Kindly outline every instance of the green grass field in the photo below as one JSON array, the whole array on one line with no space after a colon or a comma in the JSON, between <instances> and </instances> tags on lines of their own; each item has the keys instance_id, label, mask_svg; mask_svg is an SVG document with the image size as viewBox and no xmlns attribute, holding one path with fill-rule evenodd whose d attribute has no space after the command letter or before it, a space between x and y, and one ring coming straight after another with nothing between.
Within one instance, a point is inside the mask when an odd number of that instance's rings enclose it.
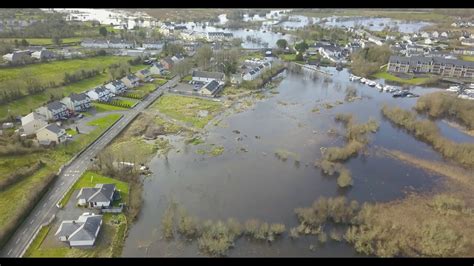
<instances>
[{"instance_id":1,"label":"green grass field","mask_svg":"<svg viewBox=\"0 0 474 266\"><path fill-rule=\"evenodd\" d=\"M419 78L403 79L395 76L389 73L384 71L385 72L379 72L375 74L374 75L375 78L381 78L386 80L395 82L403 84L416 85L421 85L425 83L430 79L428 78Z\"/></svg>"},{"instance_id":2,"label":"green grass field","mask_svg":"<svg viewBox=\"0 0 474 266\"><path fill-rule=\"evenodd\" d=\"M464 56L463 55L462 60L467 61L474 61L474 56Z\"/></svg>"},{"instance_id":3,"label":"green grass field","mask_svg":"<svg viewBox=\"0 0 474 266\"><path fill-rule=\"evenodd\" d=\"M71 73L81 69L104 68L112 64L120 62L126 62L132 57L106 56L100 56L96 57L79 59L75 59L56 61L44 63L33 64L25 66L12 67L0 69L0 81L22 79L24 73L28 73L38 79L43 83L47 83L51 81L57 82L63 80L64 73L68 72ZM136 66L137 69L143 68L143 66Z\"/></svg>"},{"instance_id":4,"label":"green grass field","mask_svg":"<svg viewBox=\"0 0 474 266\"><path fill-rule=\"evenodd\" d=\"M126 108L104 104L95 102L91 105L96 108L96 112L100 112L115 111L120 111L129 109L127 108Z\"/></svg>"},{"instance_id":5,"label":"green grass field","mask_svg":"<svg viewBox=\"0 0 474 266\"><path fill-rule=\"evenodd\" d=\"M45 46L52 45L52 39L50 38L25 38L26 41L31 45ZM63 46L64 45L76 43L81 42L81 38L66 38L62 39L62 41ZM0 38L0 42L4 41L14 43L15 40L18 40L18 42L22 42L20 41L24 39L22 38Z\"/></svg>"},{"instance_id":6,"label":"green grass field","mask_svg":"<svg viewBox=\"0 0 474 266\"><path fill-rule=\"evenodd\" d=\"M61 96L63 95L66 96L73 92L78 93L86 91L104 83L108 78L107 74L100 74L98 76L83 80L70 85L54 88L48 89L41 93L19 99L6 104L0 105L0 120L7 118L9 112L14 115L25 115L48 102L50 99L50 95Z\"/></svg>"},{"instance_id":7,"label":"green grass field","mask_svg":"<svg viewBox=\"0 0 474 266\"><path fill-rule=\"evenodd\" d=\"M191 124L195 127L199 128L203 128L213 117L217 113L222 109L222 104L218 102L198 98L181 96L175 95L165 95L160 97L154 105L153 103L153 108L155 108L161 112L175 119ZM198 112L201 110L206 110L210 113L205 117L198 117Z\"/></svg>"},{"instance_id":8,"label":"green grass field","mask_svg":"<svg viewBox=\"0 0 474 266\"><path fill-rule=\"evenodd\" d=\"M77 181L71 188L67 193L65 197L60 201L60 206L65 206L68 202L74 191L86 187L93 187L97 184L116 184L116 189L120 191L121 198L121 202L128 203L129 189L129 185L125 182L121 181L101 175L97 173L89 171L86 171Z\"/></svg>"}]
</instances>

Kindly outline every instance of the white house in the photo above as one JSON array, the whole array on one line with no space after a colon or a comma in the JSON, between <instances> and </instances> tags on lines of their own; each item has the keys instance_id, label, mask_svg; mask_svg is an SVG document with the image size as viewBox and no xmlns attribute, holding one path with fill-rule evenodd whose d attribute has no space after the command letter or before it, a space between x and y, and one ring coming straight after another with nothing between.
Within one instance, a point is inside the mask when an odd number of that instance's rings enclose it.
<instances>
[{"instance_id":1,"label":"white house","mask_svg":"<svg viewBox=\"0 0 474 266\"><path fill-rule=\"evenodd\" d=\"M104 208L110 207L114 199L118 197L118 193L114 184L98 184L94 187L81 188L76 198L78 200L77 204L80 206L84 206L92 208Z\"/></svg>"},{"instance_id":2,"label":"white house","mask_svg":"<svg viewBox=\"0 0 474 266\"><path fill-rule=\"evenodd\" d=\"M66 133L65 129L61 128L54 123L50 123L52 124L47 125L40 129L36 132L36 137L40 144L44 144L48 145L52 142L56 143L57 144L65 141L67 136Z\"/></svg>"},{"instance_id":3,"label":"white house","mask_svg":"<svg viewBox=\"0 0 474 266\"><path fill-rule=\"evenodd\" d=\"M147 69L143 69L143 70L138 71L134 74L142 81L147 82L151 80L151 72Z\"/></svg>"},{"instance_id":4,"label":"white house","mask_svg":"<svg viewBox=\"0 0 474 266\"><path fill-rule=\"evenodd\" d=\"M105 40L85 40L81 42L81 46L85 47L86 48L98 48L105 49L109 48L109 45L107 41Z\"/></svg>"},{"instance_id":5,"label":"white house","mask_svg":"<svg viewBox=\"0 0 474 266\"><path fill-rule=\"evenodd\" d=\"M144 49L148 49L157 50L162 49L163 45L162 43L156 42L146 42L148 43L143 43L142 46Z\"/></svg>"},{"instance_id":6,"label":"white house","mask_svg":"<svg viewBox=\"0 0 474 266\"><path fill-rule=\"evenodd\" d=\"M76 220L66 220L62 222L55 234L59 239L60 241L67 242L72 247L82 247L93 246L99 233L102 223L102 215L98 215L91 213L84 213Z\"/></svg>"},{"instance_id":7,"label":"white house","mask_svg":"<svg viewBox=\"0 0 474 266\"><path fill-rule=\"evenodd\" d=\"M244 74L242 79L248 81L256 79L260 74L262 74L265 69L271 67L271 64L268 62L266 62L252 69L246 73Z\"/></svg>"},{"instance_id":8,"label":"white house","mask_svg":"<svg viewBox=\"0 0 474 266\"><path fill-rule=\"evenodd\" d=\"M433 31L435 32L432 32L431 36L434 38L438 38L439 37L439 33L437 31Z\"/></svg>"},{"instance_id":9,"label":"white house","mask_svg":"<svg viewBox=\"0 0 474 266\"><path fill-rule=\"evenodd\" d=\"M87 97L88 95L91 100L107 102L114 96L110 90L109 90L104 86L99 86L94 89L87 92Z\"/></svg>"},{"instance_id":10,"label":"white house","mask_svg":"<svg viewBox=\"0 0 474 266\"><path fill-rule=\"evenodd\" d=\"M14 51L13 53L5 54L3 57L4 60L9 62L14 63L24 62L24 61L29 59L31 54L32 53L28 50L25 50L21 51Z\"/></svg>"},{"instance_id":11,"label":"white house","mask_svg":"<svg viewBox=\"0 0 474 266\"><path fill-rule=\"evenodd\" d=\"M164 68L160 63L156 63L152 64L152 65L149 70L150 70L151 74L158 75L159 75L163 74Z\"/></svg>"},{"instance_id":12,"label":"white house","mask_svg":"<svg viewBox=\"0 0 474 266\"><path fill-rule=\"evenodd\" d=\"M108 48L119 49L128 49L136 47L134 46L136 45L132 42L127 41L123 40L110 40L112 41L108 41Z\"/></svg>"},{"instance_id":13,"label":"white house","mask_svg":"<svg viewBox=\"0 0 474 266\"><path fill-rule=\"evenodd\" d=\"M41 49L43 50L33 52L30 56L39 60L53 59L55 56L55 54L53 52L46 49Z\"/></svg>"},{"instance_id":14,"label":"white house","mask_svg":"<svg viewBox=\"0 0 474 266\"><path fill-rule=\"evenodd\" d=\"M474 39L472 38L466 38L462 40L461 43L462 45L469 46L474 46Z\"/></svg>"},{"instance_id":15,"label":"white house","mask_svg":"<svg viewBox=\"0 0 474 266\"><path fill-rule=\"evenodd\" d=\"M91 106L91 100L87 94L86 93L82 93L78 94L73 93L66 97L61 100L62 104L63 102L67 107L67 108L75 112L81 112L86 110L90 108Z\"/></svg>"},{"instance_id":16,"label":"white house","mask_svg":"<svg viewBox=\"0 0 474 266\"><path fill-rule=\"evenodd\" d=\"M182 61L184 58L182 55L178 54L176 55L171 57L171 59L174 63L175 64L178 62Z\"/></svg>"},{"instance_id":17,"label":"white house","mask_svg":"<svg viewBox=\"0 0 474 266\"><path fill-rule=\"evenodd\" d=\"M192 76L192 80L195 81L199 82L203 82L207 83L213 80L217 80L219 82L223 82L224 80L225 74L220 72L216 72L200 71L193 71Z\"/></svg>"},{"instance_id":18,"label":"white house","mask_svg":"<svg viewBox=\"0 0 474 266\"><path fill-rule=\"evenodd\" d=\"M69 117L70 113L66 105L58 101L54 101L54 102L49 103L45 106L40 107L36 109L36 112L46 117L46 119L51 120L67 119Z\"/></svg>"},{"instance_id":19,"label":"white house","mask_svg":"<svg viewBox=\"0 0 474 266\"><path fill-rule=\"evenodd\" d=\"M139 86L139 79L136 75L132 74L130 74L120 80L129 88L133 88Z\"/></svg>"},{"instance_id":20,"label":"white house","mask_svg":"<svg viewBox=\"0 0 474 266\"><path fill-rule=\"evenodd\" d=\"M127 90L127 86L120 80L115 80L111 82L106 84L105 87L110 90L113 94L118 95L123 93Z\"/></svg>"},{"instance_id":21,"label":"white house","mask_svg":"<svg viewBox=\"0 0 474 266\"><path fill-rule=\"evenodd\" d=\"M47 124L46 119L47 118L35 112L31 112L31 113L21 118L22 128L23 128L23 132L28 135L34 134L40 129L46 126Z\"/></svg>"}]
</instances>

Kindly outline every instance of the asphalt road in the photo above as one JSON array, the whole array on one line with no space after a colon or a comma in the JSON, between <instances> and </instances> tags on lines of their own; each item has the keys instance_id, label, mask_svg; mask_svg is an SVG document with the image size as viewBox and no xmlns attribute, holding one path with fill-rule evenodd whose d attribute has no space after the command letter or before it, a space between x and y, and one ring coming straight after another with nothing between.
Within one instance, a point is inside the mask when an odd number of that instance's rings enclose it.
<instances>
[{"instance_id":1,"label":"asphalt road","mask_svg":"<svg viewBox=\"0 0 474 266\"><path fill-rule=\"evenodd\" d=\"M86 150L75 159L69 166L64 168L62 172L51 186L47 192L38 203L19 227L14 234L0 252L0 257L20 257L30 241L43 223L47 222L53 215L57 213L58 209L56 205L63 195L68 189L85 171L91 163L90 159L97 155L102 150L142 111L158 98L160 97L162 92L165 91L168 86L172 86L179 82L179 78L177 76L150 94L132 109L126 112L123 117L99 138Z\"/></svg>"}]
</instances>

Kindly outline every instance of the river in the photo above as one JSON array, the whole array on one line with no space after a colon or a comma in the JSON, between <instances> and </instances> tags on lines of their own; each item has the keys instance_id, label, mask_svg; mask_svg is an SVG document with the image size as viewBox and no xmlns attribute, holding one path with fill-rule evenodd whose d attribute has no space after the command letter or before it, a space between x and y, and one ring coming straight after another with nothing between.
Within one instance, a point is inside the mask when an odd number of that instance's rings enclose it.
<instances>
[{"instance_id":1,"label":"river","mask_svg":"<svg viewBox=\"0 0 474 266\"><path fill-rule=\"evenodd\" d=\"M429 190L440 177L386 157L373 156L374 147L397 149L429 160L443 159L427 145L416 140L408 134L394 127L380 116L380 108L385 104L411 108L416 102L416 98L393 98L388 94L358 83L348 81L349 74L346 70L338 72L331 68L332 81L325 83L321 77L317 82L302 74L288 74L277 88L279 93L256 103L251 109L223 117L223 122L227 127L209 125L205 142L224 146L226 151L219 157L210 157L194 152L202 146L184 145L180 138L174 138L173 144L176 148L170 152L167 160L158 156L151 161L152 176L144 178L144 203L138 221L131 227L122 256L200 256L196 242L189 244L179 240L170 241L160 240L160 229L161 217L171 200L176 201L187 209L189 213L203 219L224 219L233 217L243 222L251 217L265 221L286 223L287 228L298 225L293 209L310 205L317 197L344 195L349 199L355 199L361 202L384 202L402 197L408 191ZM380 122L380 130L372 136L367 155L360 155L345 164L353 172L354 186L349 189L338 189L335 178L325 176L312 164L321 156L320 147L343 145L342 137L330 137L326 132L332 128L337 128L342 132L342 127L334 122L335 113L353 113L359 121L364 122L372 117ZM244 238L238 240L235 248L230 250L228 256L360 256L346 243L330 242L312 251L309 246L317 243L316 237L303 237L294 241L285 236L271 244L253 242ZM363 99L343 104L327 110L319 106L324 102L344 101L345 89L348 85L355 87ZM301 163L297 166L291 158L284 162L274 156L275 149L286 149L299 155ZM453 140L465 140L465 136L452 128L442 133ZM417 87L413 91L419 95L437 90ZM316 107L321 108L320 114L311 110ZM241 152L242 146L249 152ZM232 130L240 130L239 135ZM241 142L235 139L242 136Z\"/></svg>"}]
</instances>

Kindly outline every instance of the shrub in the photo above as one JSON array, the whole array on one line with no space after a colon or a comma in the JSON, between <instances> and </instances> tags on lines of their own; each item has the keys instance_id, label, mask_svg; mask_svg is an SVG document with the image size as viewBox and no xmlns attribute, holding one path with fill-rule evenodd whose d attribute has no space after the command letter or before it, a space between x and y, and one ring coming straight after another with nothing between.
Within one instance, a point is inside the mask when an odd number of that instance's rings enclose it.
<instances>
[{"instance_id":1,"label":"shrub","mask_svg":"<svg viewBox=\"0 0 474 266\"><path fill-rule=\"evenodd\" d=\"M343 188L354 185L353 184L353 183L350 171L347 169L342 169L339 174L339 175L337 179L337 183L339 187Z\"/></svg>"}]
</instances>

